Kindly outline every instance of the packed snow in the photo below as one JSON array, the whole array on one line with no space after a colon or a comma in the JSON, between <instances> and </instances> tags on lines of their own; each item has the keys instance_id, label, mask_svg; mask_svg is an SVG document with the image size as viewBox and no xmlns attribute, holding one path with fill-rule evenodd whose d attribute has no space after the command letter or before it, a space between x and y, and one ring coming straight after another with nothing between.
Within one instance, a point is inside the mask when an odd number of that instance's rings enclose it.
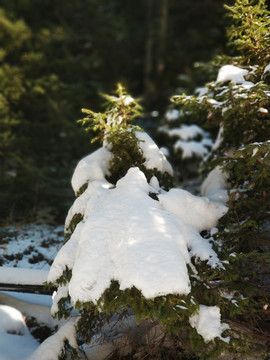
<instances>
[{"instance_id":1,"label":"packed snow","mask_svg":"<svg viewBox=\"0 0 270 360\"><path fill-rule=\"evenodd\" d=\"M83 185L92 179L104 179L106 175L109 175L108 169L109 167L109 163L112 157L112 153L108 150L103 147L97 150L89 155L85 157L80 161L75 169L71 182L72 184L73 190L77 193Z\"/></svg>"},{"instance_id":2,"label":"packed snow","mask_svg":"<svg viewBox=\"0 0 270 360\"><path fill-rule=\"evenodd\" d=\"M197 125L189 125L183 124L178 128L174 128L170 129L166 127L161 127L158 131L165 133L171 137L177 137L178 139L174 144L173 148L176 153L180 150L182 151L181 157L184 159L190 158L194 156L198 158L203 158L209 153L209 149L211 149L213 145L213 141L210 138L210 134ZM199 140L194 140L198 137L202 138Z\"/></svg>"},{"instance_id":3,"label":"packed snow","mask_svg":"<svg viewBox=\"0 0 270 360\"><path fill-rule=\"evenodd\" d=\"M163 173L166 172L170 174L171 175L173 175L173 170L170 164L167 160L164 154L158 147L156 144L146 132L142 132L138 131L136 133L137 138L140 140L139 144L138 144L143 153L143 155L146 160L144 164L147 169L156 169Z\"/></svg>"},{"instance_id":4,"label":"packed snow","mask_svg":"<svg viewBox=\"0 0 270 360\"><path fill-rule=\"evenodd\" d=\"M61 226L53 226L51 225L34 223L30 226L26 225L20 226L14 226L14 225L6 227L1 235L0 260L4 267L31 268L48 270L55 256L60 248L61 248L64 237L63 231L65 227Z\"/></svg>"},{"instance_id":5,"label":"packed snow","mask_svg":"<svg viewBox=\"0 0 270 360\"><path fill-rule=\"evenodd\" d=\"M209 241L200 237L200 231L210 229L216 225L219 218L227 212L226 206L219 202L212 202L206 198L194 196L184 190L174 189L167 193L159 188L157 178L148 184L144 174L137 168L132 168L113 186L104 177L108 174L109 160L108 151L99 150L84 159L76 167L72 180L75 192L86 181L88 185L84 193L78 197L68 214L65 227L67 228L74 215L81 214L83 219L77 226L71 237L58 253L49 272L48 281L53 283L62 275L66 268L72 269L72 276L67 288L59 288L59 292L70 295L72 304L91 301L96 303L113 280L118 280L121 290L134 286L139 289L146 298L150 298L171 293L176 294L187 294L191 291L187 264L191 264L191 258L207 260L210 266L222 266ZM164 155L150 137L142 132L136 132L147 168L156 168L162 172L172 173L171 167ZM158 201L153 199L148 195L154 186L158 194ZM54 299L53 313L57 312L57 302L61 296L58 292Z\"/></svg>"},{"instance_id":6,"label":"packed snow","mask_svg":"<svg viewBox=\"0 0 270 360\"><path fill-rule=\"evenodd\" d=\"M31 356L28 360L40 360L57 359L61 356L63 344L66 339L72 347L76 349L77 348L76 333L75 327L77 319L72 318L57 331L54 335L47 338Z\"/></svg>"},{"instance_id":7,"label":"packed snow","mask_svg":"<svg viewBox=\"0 0 270 360\"><path fill-rule=\"evenodd\" d=\"M221 67L218 73L217 80L215 81L220 82L224 82L231 81L235 83L236 84L242 84L246 82L245 78L243 77L246 76L248 74L248 70L240 68L236 66L232 65L226 65Z\"/></svg>"},{"instance_id":8,"label":"packed snow","mask_svg":"<svg viewBox=\"0 0 270 360\"><path fill-rule=\"evenodd\" d=\"M192 327L196 329L198 333L202 336L205 342L208 342L212 340L217 337L226 342L229 342L230 338L226 336L226 338L222 337L222 333L229 328L228 324L222 323L220 322L221 316L219 307L215 306L210 306L200 305L199 311L190 317L189 321Z\"/></svg>"},{"instance_id":9,"label":"packed snow","mask_svg":"<svg viewBox=\"0 0 270 360\"><path fill-rule=\"evenodd\" d=\"M268 64L264 69L263 75L264 74L270 71L270 64Z\"/></svg>"},{"instance_id":10,"label":"packed snow","mask_svg":"<svg viewBox=\"0 0 270 360\"><path fill-rule=\"evenodd\" d=\"M22 285L26 284L31 285L41 285L47 281L48 271L46 270L21 268L0 267L0 283L3 284L18 284Z\"/></svg>"},{"instance_id":11,"label":"packed snow","mask_svg":"<svg viewBox=\"0 0 270 360\"><path fill-rule=\"evenodd\" d=\"M202 195L206 197L215 202L220 202L224 204L226 204L229 198L228 193L228 186L229 188L228 179L228 174L222 171L220 167L216 167L210 172L204 181L201 187L201 191Z\"/></svg>"},{"instance_id":12,"label":"packed snow","mask_svg":"<svg viewBox=\"0 0 270 360\"><path fill-rule=\"evenodd\" d=\"M39 345L38 341L33 338L28 329L25 323L23 316L20 311L10 306L4 305L0 305L0 360L28 360L30 355L36 350Z\"/></svg>"},{"instance_id":13,"label":"packed snow","mask_svg":"<svg viewBox=\"0 0 270 360\"><path fill-rule=\"evenodd\" d=\"M179 110L175 109L171 109L167 111L165 115L166 120L169 121L174 121L178 119L179 119L180 115L180 114Z\"/></svg>"}]
</instances>

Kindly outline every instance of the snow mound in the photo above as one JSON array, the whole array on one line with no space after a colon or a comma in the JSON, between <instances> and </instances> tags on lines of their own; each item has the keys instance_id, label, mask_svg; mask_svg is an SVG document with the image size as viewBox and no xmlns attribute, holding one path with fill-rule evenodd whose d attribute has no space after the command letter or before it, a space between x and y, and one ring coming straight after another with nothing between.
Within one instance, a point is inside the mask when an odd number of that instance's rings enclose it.
<instances>
[{"instance_id":1,"label":"snow mound","mask_svg":"<svg viewBox=\"0 0 270 360\"><path fill-rule=\"evenodd\" d=\"M217 167L211 171L206 178L203 183L201 187L201 194L206 197L213 201L218 201L224 204L225 205L229 198L227 190L228 186L227 178L228 180L228 175L222 171L220 167Z\"/></svg>"},{"instance_id":2,"label":"snow mound","mask_svg":"<svg viewBox=\"0 0 270 360\"><path fill-rule=\"evenodd\" d=\"M222 323L220 322L221 316L219 307L215 306L210 306L200 305L199 312L193 315L189 319L190 325L197 330L198 334L202 336L205 342L208 342L212 340L217 337L224 341L228 343L230 341L230 337L224 338L221 336L222 332L229 328L229 324Z\"/></svg>"},{"instance_id":3,"label":"snow mound","mask_svg":"<svg viewBox=\"0 0 270 360\"><path fill-rule=\"evenodd\" d=\"M182 152L182 157L183 159L190 158L194 155L200 158L203 158L209 151L203 142L193 141L185 141L179 140L175 143L174 148L176 150L181 149L183 153Z\"/></svg>"},{"instance_id":4,"label":"snow mound","mask_svg":"<svg viewBox=\"0 0 270 360\"><path fill-rule=\"evenodd\" d=\"M134 286L147 298L170 294L188 294L190 290L190 282L187 268L191 255L206 261L212 266L217 266L219 261L209 242L201 237L199 233L202 229L209 229L215 225L218 218L227 210L224 205L211 202L207 199L194 196L185 191L180 189L159 195L159 201L153 200L148 194L152 187L148 184L144 174L137 168L131 168L126 175L118 181L115 188L108 187L100 180L92 181L83 195L85 199L83 219L77 226L70 239L62 248L57 255L49 273L48 281L55 282L63 273L67 267L72 270L72 276L67 290L59 288L59 292L68 292L74 305L78 301L83 302L92 301L96 303L103 293L110 286L111 280L118 280L121 291ZM58 293L53 302L61 297ZM55 313L58 307L53 306ZM99 191L103 194L98 195Z\"/></svg>"},{"instance_id":5,"label":"snow mound","mask_svg":"<svg viewBox=\"0 0 270 360\"><path fill-rule=\"evenodd\" d=\"M21 312L16 309L6 305L0 305L0 334L3 333L7 333L21 335L27 334L28 330Z\"/></svg>"},{"instance_id":6,"label":"snow mound","mask_svg":"<svg viewBox=\"0 0 270 360\"><path fill-rule=\"evenodd\" d=\"M76 167L71 181L74 192L77 193L83 185L95 180L104 180L106 176L110 176L109 166L110 168L110 162L114 156L106 147L102 147L80 160ZM144 164L147 169L156 169L163 173L166 172L173 176L173 169L163 153L147 133L140 131L136 131L136 136L139 141L138 145L142 152L146 162Z\"/></svg>"},{"instance_id":7,"label":"snow mound","mask_svg":"<svg viewBox=\"0 0 270 360\"><path fill-rule=\"evenodd\" d=\"M186 140L194 138L199 135L201 135L201 136L205 134L205 131L197 125L193 124L194 125L187 125L183 124L180 128L168 129L166 129L162 128L162 130L166 132L168 135L172 136L176 136L182 139L182 140Z\"/></svg>"},{"instance_id":8,"label":"snow mound","mask_svg":"<svg viewBox=\"0 0 270 360\"><path fill-rule=\"evenodd\" d=\"M244 77L245 76L248 74L248 70L237 67L233 65L226 65L221 67L218 73L217 80L215 81L220 82L224 82L231 81L235 83L236 84L244 84L246 81Z\"/></svg>"},{"instance_id":9,"label":"snow mound","mask_svg":"<svg viewBox=\"0 0 270 360\"><path fill-rule=\"evenodd\" d=\"M199 231L206 230L210 230L216 225L219 218L220 218L227 212L228 208L224 205L220 203L210 201L208 198L204 197L195 196L185 190L181 189L172 189L165 194L162 194L158 196L160 202L163 207L168 211L178 216L184 223L189 225L193 227Z\"/></svg>"},{"instance_id":10,"label":"snow mound","mask_svg":"<svg viewBox=\"0 0 270 360\"><path fill-rule=\"evenodd\" d=\"M32 355L29 360L58 360L62 353L62 350L64 345L64 341L67 340L72 347L76 349L77 347L76 336L76 332L75 328L76 320L72 319L66 323L53 335L46 339Z\"/></svg>"},{"instance_id":11,"label":"snow mound","mask_svg":"<svg viewBox=\"0 0 270 360\"><path fill-rule=\"evenodd\" d=\"M166 120L169 121L174 121L178 119L179 119L180 115L180 114L179 110L175 109L170 109L172 110L168 110L165 115Z\"/></svg>"},{"instance_id":12,"label":"snow mound","mask_svg":"<svg viewBox=\"0 0 270 360\"><path fill-rule=\"evenodd\" d=\"M141 290L145 297L150 298L171 293L189 294L190 288L189 278L186 265L190 260L186 244L177 219L161 208L159 203L148 196L150 187L143 173L137 168L131 168L125 177L119 181L114 189L104 189L105 193L89 217L82 222L78 224L70 239L61 249L52 264L48 279L53 282L62 274L66 267L72 268L72 277L69 286L69 293L74 304L78 300L83 302L88 301L96 302L113 279L119 281L121 290L134 286ZM87 206L92 208L92 197L90 197Z\"/></svg>"},{"instance_id":13,"label":"snow mound","mask_svg":"<svg viewBox=\"0 0 270 360\"><path fill-rule=\"evenodd\" d=\"M39 344L32 336L29 331L26 325L23 317L20 311L12 307L5 305L0 305L0 360L27 360L32 353L36 350Z\"/></svg>"},{"instance_id":14,"label":"snow mound","mask_svg":"<svg viewBox=\"0 0 270 360\"><path fill-rule=\"evenodd\" d=\"M167 172L171 175L173 175L173 170L170 164L167 160L164 154L158 147L156 144L146 132L137 131L136 133L136 137L140 140L139 145L143 153L144 157L146 160L144 164L147 169L156 169L163 173Z\"/></svg>"},{"instance_id":15,"label":"snow mound","mask_svg":"<svg viewBox=\"0 0 270 360\"><path fill-rule=\"evenodd\" d=\"M270 71L270 64L268 64L264 69L263 74L264 74Z\"/></svg>"},{"instance_id":16,"label":"snow mound","mask_svg":"<svg viewBox=\"0 0 270 360\"><path fill-rule=\"evenodd\" d=\"M71 181L74 192L77 193L83 185L93 180L100 180L104 179L106 175L110 175L109 172L109 163L112 158L112 153L103 147L97 150L89 155L80 160L75 170Z\"/></svg>"}]
</instances>

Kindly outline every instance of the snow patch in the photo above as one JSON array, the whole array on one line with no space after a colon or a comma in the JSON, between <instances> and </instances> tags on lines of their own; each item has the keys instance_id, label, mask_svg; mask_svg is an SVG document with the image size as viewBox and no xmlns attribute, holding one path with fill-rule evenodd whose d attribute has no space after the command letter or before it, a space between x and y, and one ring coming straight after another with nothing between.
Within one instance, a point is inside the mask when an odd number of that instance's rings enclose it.
<instances>
[{"instance_id":1,"label":"snow patch","mask_svg":"<svg viewBox=\"0 0 270 360\"><path fill-rule=\"evenodd\" d=\"M200 305L199 311L193 315L189 318L190 325L202 336L205 342L208 342L215 339L217 337L226 342L229 343L230 339L229 336L225 338L221 336L223 331L229 329L229 325L224 323L220 323L221 316L219 307L215 306L210 306Z\"/></svg>"},{"instance_id":2,"label":"snow patch","mask_svg":"<svg viewBox=\"0 0 270 360\"><path fill-rule=\"evenodd\" d=\"M67 340L72 347L76 349L77 348L76 335L75 324L76 326L76 320L72 319L65 324L53 335L46 339L32 355L29 360L58 360L61 355L64 345L64 341Z\"/></svg>"},{"instance_id":3,"label":"snow patch","mask_svg":"<svg viewBox=\"0 0 270 360\"><path fill-rule=\"evenodd\" d=\"M97 150L89 155L80 160L75 170L71 181L74 192L77 193L81 187L90 181L97 180L103 180L105 177L110 175L109 170L109 163L113 156L111 152L106 149L107 148L102 147Z\"/></svg>"},{"instance_id":4,"label":"snow patch","mask_svg":"<svg viewBox=\"0 0 270 360\"><path fill-rule=\"evenodd\" d=\"M32 353L36 350L39 344L31 335L26 325L23 317L20 311L12 307L5 305L0 305L0 360L27 360Z\"/></svg>"},{"instance_id":5,"label":"snow patch","mask_svg":"<svg viewBox=\"0 0 270 360\"><path fill-rule=\"evenodd\" d=\"M215 81L220 82L224 82L231 81L235 83L236 84L242 84L246 82L247 81L243 78L248 74L248 70L237 67L233 65L226 65L221 67L218 73L217 80Z\"/></svg>"},{"instance_id":6,"label":"snow patch","mask_svg":"<svg viewBox=\"0 0 270 360\"><path fill-rule=\"evenodd\" d=\"M171 175L173 175L173 170L170 164L167 160L164 154L158 147L156 144L147 133L139 131L136 131L136 135L139 140L140 140L139 144L138 144L141 149L143 152L144 157L146 160L144 164L145 165L147 169L156 169L163 173L167 172Z\"/></svg>"},{"instance_id":7,"label":"snow patch","mask_svg":"<svg viewBox=\"0 0 270 360\"><path fill-rule=\"evenodd\" d=\"M222 172L221 167L217 167L211 171L206 178L203 183L201 189L201 194L206 197L213 201L217 201L226 204L229 198L227 190L228 186L228 181L227 183L228 176L226 173Z\"/></svg>"}]
</instances>

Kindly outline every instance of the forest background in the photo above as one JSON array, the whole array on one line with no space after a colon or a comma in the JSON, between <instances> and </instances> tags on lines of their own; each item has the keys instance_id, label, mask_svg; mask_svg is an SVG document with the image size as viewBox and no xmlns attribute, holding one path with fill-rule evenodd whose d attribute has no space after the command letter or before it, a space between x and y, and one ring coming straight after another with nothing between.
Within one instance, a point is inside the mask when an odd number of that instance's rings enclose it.
<instances>
[{"instance_id":1,"label":"forest background","mask_svg":"<svg viewBox=\"0 0 270 360\"><path fill-rule=\"evenodd\" d=\"M18 220L33 220L42 214L62 222L73 198L70 180L75 165L80 158L94 149L88 136L75 121L82 117L81 108L86 107L99 112L102 108L100 93L111 93L120 81L134 97L140 97L145 113L142 125L152 135L169 103L170 95L184 91L189 94L198 86L212 79L208 73L199 70L198 62L205 62L224 52L226 41L226 20L223 0L141 0L134 1L126 0L18 0L14 1L0 0L0 218L3 224Z\"/></svg>"}]
</instances>

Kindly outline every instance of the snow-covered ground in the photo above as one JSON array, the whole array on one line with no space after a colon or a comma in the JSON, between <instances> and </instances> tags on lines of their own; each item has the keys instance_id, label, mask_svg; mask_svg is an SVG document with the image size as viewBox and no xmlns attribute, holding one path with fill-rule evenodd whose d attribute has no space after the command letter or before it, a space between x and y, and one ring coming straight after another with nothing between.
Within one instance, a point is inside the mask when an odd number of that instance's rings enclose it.
<instances>
[{"instance_id":1,"label":"snow-covered ground","mask_svg":"<svg viewBox=\"0 0 270 360\"><path fill-rule=\"evenodd\" d=\"M0 283L19 282L21 283L26 281L32 284L40 284L46 276L51 263L62 245L63 239L63 226L54 226L43 224L31 224L20 226L11 226L0 229ZM52 297L49 295L32 294L2 291L0 294L0 360L27 360L40 345L38 340L30 332L37 333L37 326L47 330L56 326L59 323L50 316L50 309L52 302ZM36 322L32 321L36 318Z\"/></svg>"}]
</instances>

